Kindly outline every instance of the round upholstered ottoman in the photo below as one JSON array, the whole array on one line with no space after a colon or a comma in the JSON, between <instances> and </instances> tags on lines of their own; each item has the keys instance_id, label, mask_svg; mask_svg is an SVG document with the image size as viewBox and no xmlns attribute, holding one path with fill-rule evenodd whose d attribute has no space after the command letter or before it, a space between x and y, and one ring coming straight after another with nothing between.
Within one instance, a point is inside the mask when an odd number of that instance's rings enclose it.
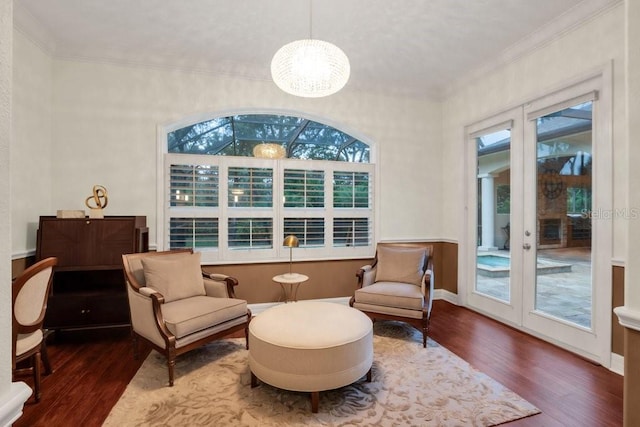
<instances>
[{"instance_id":1,"label":"round upholstered ottoman","mask_svg":"<svg viewBox=\"0 0 640 427\"><path fill-rule=\"evenodd\" d=\"M356 309L336 303L307 301L278 305L254 317L249 324L249 363L252 379L252 388L258 385L258 379L273 386L291 391L311 392L312 412L318 412L319 391L335 389L352 383L366 375L369 382L371 378L371 368L373 360L373 342L372 321L364 314Z\"/></svg>"}]
</instances>

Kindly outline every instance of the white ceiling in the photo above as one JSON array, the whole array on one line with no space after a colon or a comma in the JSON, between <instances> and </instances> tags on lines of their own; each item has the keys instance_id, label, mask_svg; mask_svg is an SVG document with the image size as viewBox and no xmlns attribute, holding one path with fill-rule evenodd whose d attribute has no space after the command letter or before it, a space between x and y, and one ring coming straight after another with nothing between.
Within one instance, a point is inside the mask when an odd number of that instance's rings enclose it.
<instances>
[{"instance_id":1,"label":"white ceiling","mask_svg":"<svg viewBox=\"0 0 640 427\"><path fill-rule=\"evenodd\" d=\"M194 0L182 1L160 0L15 0L14 5L15 26L56 57L176 68L270 80L270 59L278 48L290 41L308 37L312 26L312 37L329 41L342 48L350 59L352 71L346 90L381 90L392 93L439 97L451 86L482 70L517 56L618 1L614 0L314 0Z\"/></svg>"}]
</instances>

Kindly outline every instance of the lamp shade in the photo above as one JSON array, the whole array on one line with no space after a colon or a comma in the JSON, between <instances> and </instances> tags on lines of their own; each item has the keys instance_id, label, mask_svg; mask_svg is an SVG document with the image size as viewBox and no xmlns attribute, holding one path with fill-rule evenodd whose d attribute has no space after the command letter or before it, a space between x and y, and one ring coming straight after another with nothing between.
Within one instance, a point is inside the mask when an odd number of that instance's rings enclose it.
<instances>
[{"instance_id":1,"label":"lamp shade","mask_svg":"<svg viewBox=\"0 0 640 427\"><path fill-rule=\"evenodd\" d=\"M294 235L289 235L285 237L283 244L283 246L290 247L290 248L299 246L299 242L298 238Z\"/></svg>"},{"instance_id":2,"label":"lamp shade","mask_svg":"<svg viewBox=\"0 0 640 427\"><path fill-rule=\"evenodd\" d=\"M350 77L350 63L345 53L338 47L328 42L314 39L303 39L286 44L275 53L271 63L271 71L272 77L277 86L285 92L296 96L313 98L327 96L335 93L344 87Z\"/></svg>"}]
</instances>

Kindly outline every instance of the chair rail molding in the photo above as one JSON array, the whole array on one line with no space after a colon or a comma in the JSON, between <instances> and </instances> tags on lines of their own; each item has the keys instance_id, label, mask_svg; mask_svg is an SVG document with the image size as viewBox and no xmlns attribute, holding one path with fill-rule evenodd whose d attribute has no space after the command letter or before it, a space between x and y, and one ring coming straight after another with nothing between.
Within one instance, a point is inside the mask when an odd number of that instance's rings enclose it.
<instances>
[{"instance_id":1,"label":"chair rail molding","mask_svg":"<svg viewBox=\"0 0 640 427\"><path fill-rule=\"evenodd\" d=\"M627 328L637 330L635 331L640 331L640 310L630 308L626 306L620 306L615 308L614 309L614 313L618 316L618 320L621 325Z\"/></svg>"}]
</instances>

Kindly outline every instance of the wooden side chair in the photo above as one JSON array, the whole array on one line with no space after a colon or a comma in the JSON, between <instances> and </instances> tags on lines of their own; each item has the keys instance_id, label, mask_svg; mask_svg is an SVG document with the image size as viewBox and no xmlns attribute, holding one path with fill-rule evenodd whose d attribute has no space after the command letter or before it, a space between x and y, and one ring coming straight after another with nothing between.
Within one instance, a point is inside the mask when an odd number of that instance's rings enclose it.
<instances>
[{"instance_id":1,"label":"wooden side chair","mask_svg":"<svg viewBox=\"0 0 640 427\"><path fill-rule=\"evenodd\" d=\"M138 358L138 340L142 340L166 357L169 376L169 385L173 387L175 361L177 356L236 331L245 330L246 347L248 348L248 325L251 318L251 313L245 300L235 298L234 287L238 285L237 279L225 275L205 273L201 270L200 254L189 249L159 252L148 252L122 255L130 309L134 356Z\"/></svg>"},{"instance_id":2,"label":"wooden side chair","mask_svg":"<svg viewBox=\"0 0 640 427\"><path fill-rule=\"evenodd\" d=\"M17 373L17 364L27 360L31 361L28 369L33 372L35 402L39 402L41 397L41 361L45 362L45 372L50 373L51 369L47 355L43 326L47 303L53 275L53 269L57 262L57 258L51 257L40 261L25 270L12 284L12 370L13 374Z\"/></svg>"},{"instance_id":3,"label":"wooden side chair","mask_svg":"<svg viewBox=\"0 0 640 427\"><path fill-rule=\"evenodd\" d=\"M350 300L350 306L359 309L374 320L399 320L410 324L422 332L423 338L423 347L426 347L433 298L434 284L433 264L431 256L433 252L433 245L409 244L378 244L374 261L371 265L363 266L356 274L358 281L358 288Z\"/></svg>"}]
</instances>

